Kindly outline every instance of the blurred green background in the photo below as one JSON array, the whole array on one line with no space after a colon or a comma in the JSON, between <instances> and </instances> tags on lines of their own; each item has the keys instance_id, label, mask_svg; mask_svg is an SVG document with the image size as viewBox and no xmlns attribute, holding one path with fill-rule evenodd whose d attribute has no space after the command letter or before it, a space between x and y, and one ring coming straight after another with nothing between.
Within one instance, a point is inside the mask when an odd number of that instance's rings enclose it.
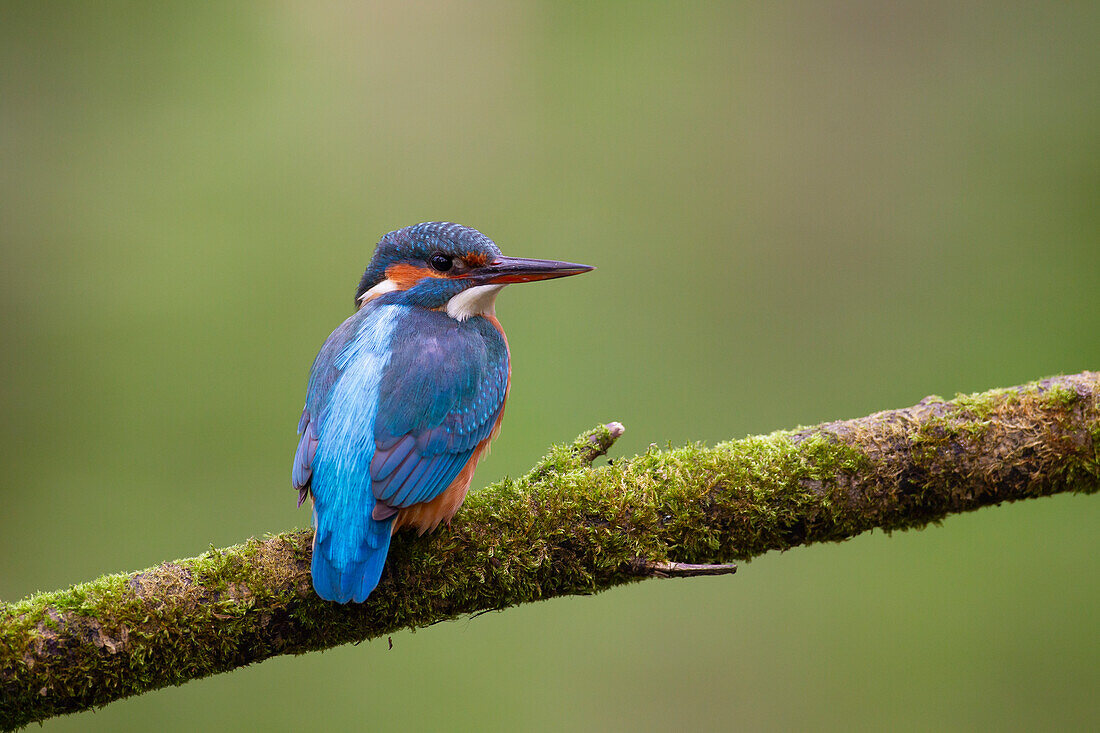
<instances>
[{"instance_id":1,"label":"blurred green background","mask_svg":"<svg viewBox=\"0 0 1100 733\"><path fill-rule=\"evenodd\" d=\"M603 420L627 424L616 455L695 440L715 441L912 404L930 393L951 395L1100 367L1100 7L1097 3L541 4L366 4L288 1L279 3L5 3L0 10L0 367L1 371L0 598L11 600L115 571L136 569L309 522L288 483L308 365L325 336L351 311L354 288L380 234L410 223L444 218L482 229L509 254L590 262L600 269L582 278L508 289L498 304L513 350L514 382L503 433L475 483L521 473L547 448ZM46 731L361 728L517 730L610 729L1068 729L1094 726L1098 713L1100 498L1067 495L950 518L941 527L768 555L729 578L650 582L592 597L555 600L394 636L392 650L377 642L264 664L47 723Z\"/></svg>"}]
</instances>

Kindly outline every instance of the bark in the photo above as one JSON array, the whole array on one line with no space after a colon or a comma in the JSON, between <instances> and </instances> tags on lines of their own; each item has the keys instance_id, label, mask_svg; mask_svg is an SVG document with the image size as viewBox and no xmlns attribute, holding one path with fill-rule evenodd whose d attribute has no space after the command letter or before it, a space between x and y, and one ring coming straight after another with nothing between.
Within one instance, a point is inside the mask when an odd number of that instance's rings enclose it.
<instances>
[{"instance_id":1,"label":"bark","mask_svg":"<svg viewBox=\"0 0 1100 733\"><path fill-rule=\"evenodd\" d=\"M311 530L292 531L126 575L111 575L64 590L0 605L0 727L5 730L286 654L299 654L494 609L569 594L590 594L637 579L731 573L733 562L811 542L843 540L868 530L922 527L959 511L1061 492L1096 492L1100 485L1100 373L1086 372L949 400L931 397L910 408L707 447L693 445L590 466L622 432L620 424L605 425L553 450L523 478L503 481L472 495L451 526L422 539L403 532L395 538L381 584L364 605L325 603L313 593L309 574Z\"/></svg>"}]
</instances>

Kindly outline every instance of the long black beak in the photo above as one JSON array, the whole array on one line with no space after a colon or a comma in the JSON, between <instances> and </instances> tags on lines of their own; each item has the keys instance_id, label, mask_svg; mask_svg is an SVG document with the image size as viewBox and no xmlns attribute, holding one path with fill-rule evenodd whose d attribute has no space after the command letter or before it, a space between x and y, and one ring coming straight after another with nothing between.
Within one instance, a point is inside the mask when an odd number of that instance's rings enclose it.
<instances>
[{"instance_id":1,"label":"long black beak","mask_svg":"<svg viewBox=\"0 0 1100 733\"><path fill-rule=\"evenodd\" d=\"M571 276L590 271L596 268L587 265L558 261L505 257L501 256L484 266L477 268L470 273L471 277L485 284L498 284L521 283Z\"/></svg>"}]
</instances>

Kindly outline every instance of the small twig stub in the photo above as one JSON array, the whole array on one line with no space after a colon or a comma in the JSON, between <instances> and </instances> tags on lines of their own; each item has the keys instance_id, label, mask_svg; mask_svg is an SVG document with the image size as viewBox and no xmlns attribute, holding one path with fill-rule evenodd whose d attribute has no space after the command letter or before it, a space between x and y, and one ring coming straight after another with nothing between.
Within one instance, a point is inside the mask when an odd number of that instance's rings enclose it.
<instances>
[{"instance_id":1,"label":"small twig stub","mask_svg":"<svg viewBox=\"0 0 1100 733\"><path fill-rule=\"evenodd\" d=\"M696 564L665 561L652 561L639 559L636 564L632 564L632 572L641 577L692 577L726 575L735 574L738 565L732 563L714 564Z\"/></svg>"}]
</instances>

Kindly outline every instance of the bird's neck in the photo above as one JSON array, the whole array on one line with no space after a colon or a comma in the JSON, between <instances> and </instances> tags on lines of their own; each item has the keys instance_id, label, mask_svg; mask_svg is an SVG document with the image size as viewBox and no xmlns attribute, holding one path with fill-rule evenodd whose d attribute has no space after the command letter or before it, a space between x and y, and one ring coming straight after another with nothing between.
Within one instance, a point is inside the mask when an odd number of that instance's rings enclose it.
<instances>
[{"instance_id":1,"label":"bird's neck","mask_svg":"<svg viewBox=\"0 0 1100 733\"><path fill-rule=\"evenodd\" d=\"M458 322L463 322L474 316L487 316L495 320L495 302L497 295L505 285L483 285L470 287L452 296L441 305L430 309L442 311ZM413 305L419 307L431 307L423 302L422 294L417 292L416 288L404 288L400 282L387 278L365 292L360 298L360 308L372 301L385 296L388 303Z\"/></svg>"},{"instance_id":2,"label":"bird's neck","mask_svg":"<svg viewBox=\"0 0 1100 733\"><path fill-rule=\"evenodd\" d=\"M445 312L451 317L458 321L462 322L473 316L490 316L495 322L495 301L498 294L505 285L481 285L469 288L450 298L446 303Z\"/></svg>"}]
</instances>

